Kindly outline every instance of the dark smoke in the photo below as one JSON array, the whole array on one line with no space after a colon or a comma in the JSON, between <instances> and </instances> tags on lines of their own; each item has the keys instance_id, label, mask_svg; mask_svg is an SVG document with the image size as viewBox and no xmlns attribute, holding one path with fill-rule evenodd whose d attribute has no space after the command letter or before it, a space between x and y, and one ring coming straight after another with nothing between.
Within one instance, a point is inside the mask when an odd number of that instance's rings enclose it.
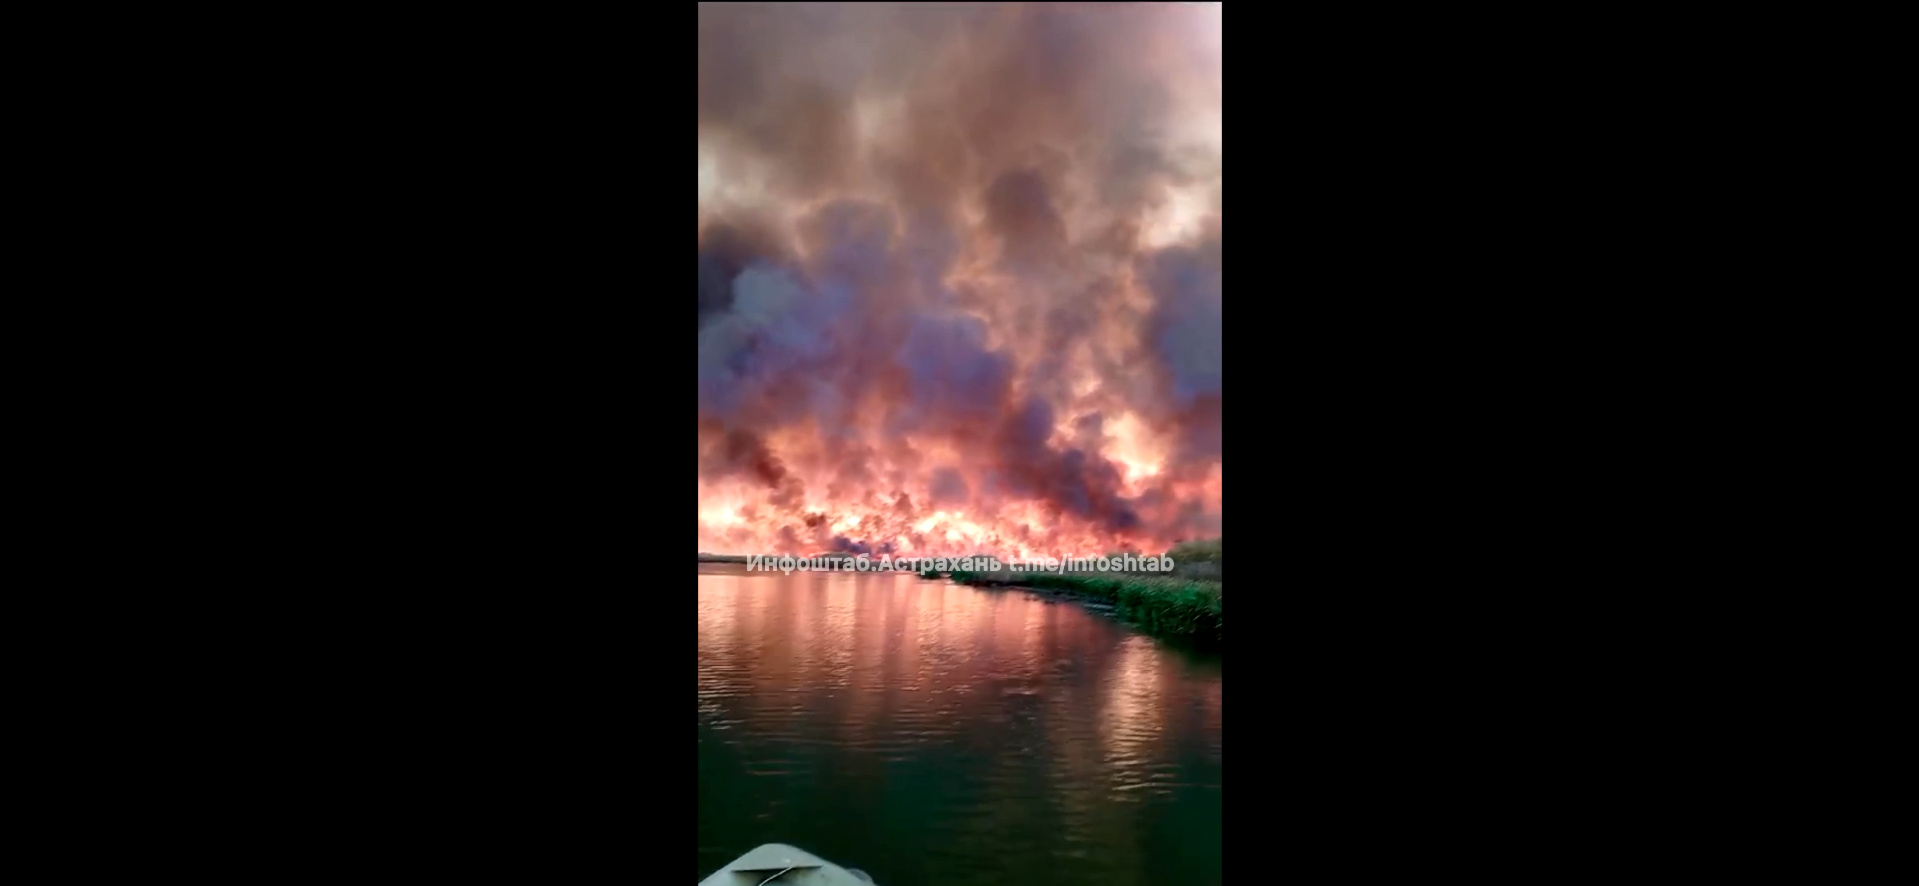
<instances>
[{"instance_id":1,"label":"dark smoke","mask_svg":"<svg viewBox=\"0 0 1919 886\"><path fill-rule=\"evenodd\" d=\"M1171 4L1079 5L700 4L699 121L702 157L699 253L699 390L703 548L772 543L855 553L994 545L1157 545L1219 531L1222 303L1218 140L1192 121L1219 110L1216 14ZM986 534L958 543L920 521L957 514ZM707 513L743 499L731 523ZM1122 463L1128 451L1152 453L1145 468Z\"/></svg>"}]
</instances>

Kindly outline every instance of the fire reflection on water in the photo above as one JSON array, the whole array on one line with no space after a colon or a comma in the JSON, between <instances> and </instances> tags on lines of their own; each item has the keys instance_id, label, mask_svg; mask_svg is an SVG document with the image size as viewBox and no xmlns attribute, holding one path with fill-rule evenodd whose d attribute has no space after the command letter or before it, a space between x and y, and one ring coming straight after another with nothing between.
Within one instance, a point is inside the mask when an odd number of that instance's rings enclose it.
<instances>
[{"instance_id":1,"label":"fire reflection on water","mask_svg":"<svg viewBox=\"0 0 1919 886\"><path fill-rule=\"evenodd\" d=\"M835 847L869 829L888 841L851 848L870 869L938 862L942 872L977 864L1006 865L974 879L1008 882L1190 883L1214 882L1218 849L1218 821L1221 699L1219 662L1184 655L1073 604L1051 603L1018 591L989 592L901 575L752 575L702 574L699 600L702 847L778 841ZM926 873L923 882L959 882Z\"/></svg>"}]
</instances>

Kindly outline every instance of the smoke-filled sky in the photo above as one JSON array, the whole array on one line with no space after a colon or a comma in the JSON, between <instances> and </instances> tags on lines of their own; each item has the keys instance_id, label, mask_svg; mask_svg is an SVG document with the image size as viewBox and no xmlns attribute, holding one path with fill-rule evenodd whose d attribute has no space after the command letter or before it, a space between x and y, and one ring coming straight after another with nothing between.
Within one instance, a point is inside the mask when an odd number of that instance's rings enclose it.
<instances>
[{"instance_id":1,"label":"smoke-filled sky","mask_svg":"<svg viewBox=\"0 0 1919 886\"><path fill-rule=\"evenodd\" d=\"M723 552L1063 555L1129 548L1158 552L1175 541L1221 534L1221 6L1217 4L699 4L699 310L700 550Z\"/></svg>"}]
</instances>

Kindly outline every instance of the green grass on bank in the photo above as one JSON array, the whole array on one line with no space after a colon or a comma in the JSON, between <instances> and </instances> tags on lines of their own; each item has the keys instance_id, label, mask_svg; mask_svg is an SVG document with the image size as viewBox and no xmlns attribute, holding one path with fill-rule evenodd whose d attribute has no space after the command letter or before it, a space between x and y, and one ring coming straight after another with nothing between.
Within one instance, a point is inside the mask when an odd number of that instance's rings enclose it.
<instances>
[{"instance_id":1,"label":"green grass on bank","mask_svg":"<svg viewBox=\"0 0 1919 886\"><path fill-rule=\"evenodd\" d=\"M1219 649L1223 636L1223 565L1222 538L1182 542L1165 553L1175 562L1172 574L1144 571L1009 572L983 573L951 572L952 579L958 583L981 586L1017 586L1066 593L1112 606L1123 617L1156 634L1189 640L1194 644ZM1108 558L1116 561L1118 554L1109 554Z\"/></svg>"},{"instance_id":2,"label":"green grass on bank","mask_svg":"<svg viewBox=\"0 0 1919 886\"><path fill-rule=\"evenodd\" d=\"M1188 639L1206 647L1219 648L1223 635L1223 585L1219 582L1169 577L1155 577L1013 572L987 573L952 572L951 577L956 583L984 586L1017 586L1064 592L1114 606L1120 615L1154 633Z\"/></svg>"},{"instance_id":3,"label":"green grass on bank","mask_svg":"<svg viewBox=\"0 0 1919 886\"><path fill-rule=\"evenodd\" d=\"M1174 576L1223 581L1222 539L1216 539L1180 543L1166 553L1174 562Z\"/></svg>"},{"instance_id":4,"label":"green grass on bank","mask_svg":"<svg viewBox=\"0 0 1919 886\"><path fill-rule=\"evenodd\" d=\"M1156 634L1193 641L1196 645L1219 649L1223 635L1223 570L1222 539L1182 542L1165 553L1175 562L1171 574L1141 571L1014 572L1005 570L991 573L921 569L920 578L934 580L949 575L957 583L979 586L1016 586L1069 594L1112 606L1123 617ZM701 562L745 563L746 557L701 553ZM821 555L851 560L851 555Z\"/></svg>"}]
</instances>

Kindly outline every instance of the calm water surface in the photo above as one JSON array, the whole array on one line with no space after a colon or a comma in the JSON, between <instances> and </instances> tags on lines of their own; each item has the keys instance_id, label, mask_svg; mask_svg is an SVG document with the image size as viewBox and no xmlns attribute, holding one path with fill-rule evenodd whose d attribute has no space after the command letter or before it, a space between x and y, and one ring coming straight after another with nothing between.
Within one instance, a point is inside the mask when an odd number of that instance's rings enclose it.
<instances>
[{"instance_id":1,"label":"calm water surface","mask_svg":"<svg viewBox=\"0 0 1919 886\"><path fill-rule=\"evenodd\" d=\"M701 565L699 579L699 878L763 842L785 842L872 874L880 886L975 884L1068 884L1196 886L1221 882L1221 669L1218 661L1175 650L1073 604L1048 602L1018 591L984 591L900 574L747 573L741 567Z\"/></svg>"}]
</instances>

